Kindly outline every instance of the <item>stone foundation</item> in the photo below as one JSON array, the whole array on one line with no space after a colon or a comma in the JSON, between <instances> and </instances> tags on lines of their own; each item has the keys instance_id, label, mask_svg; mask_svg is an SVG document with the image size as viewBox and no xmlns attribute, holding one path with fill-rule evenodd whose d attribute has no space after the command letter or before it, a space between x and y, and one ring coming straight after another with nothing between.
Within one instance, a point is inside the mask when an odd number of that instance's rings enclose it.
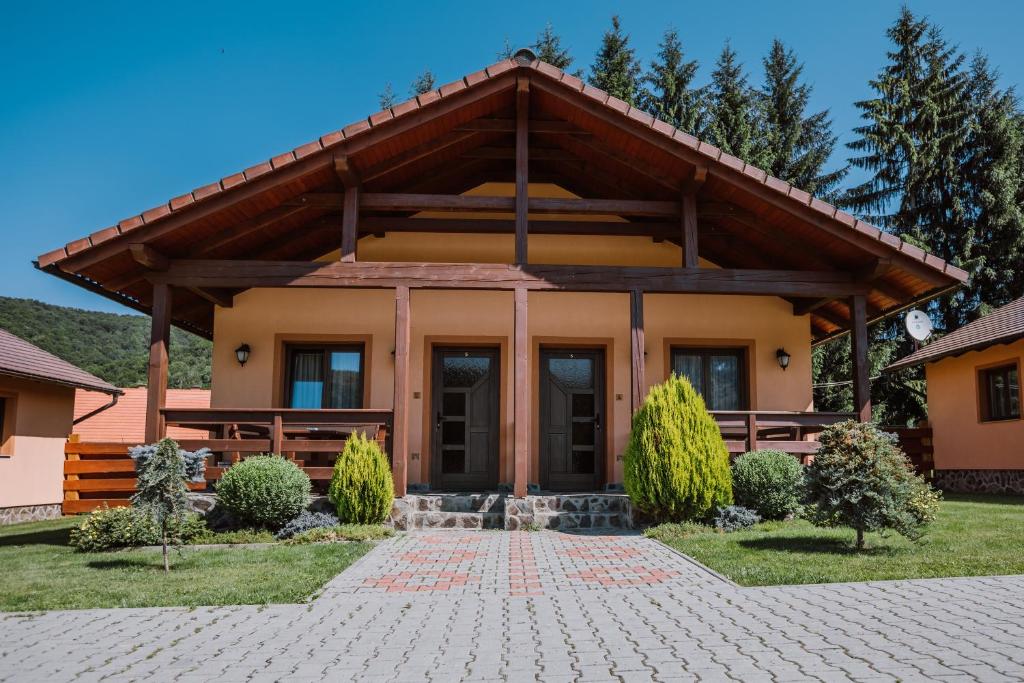
<instances>
[{"instance_id":1,"label":"stone foundation","mask_svg":"<svg viewBox=\"0 0 1024 683\"><path fill-rule=\"evenodd\" d=\"M0 525L6 525L27 522L40 521L59 518L62 516L62 509L60 503L50 504L0 508Z\"/></svg>"},{"instance_id":2,"label":"stone foundation","mask_svg":"<svg viewBox=\"0 0 1024 683\"><path fill-rule=\"evenodd\" d=\"M934 470L933 486L946 492L955 493L982 493L1024 495L1024 470Z\"/></svg>"},{"instance_id":3,"label":"stone foundation","mask_svg":"<svg viewBox=\"0 0 1024 683\"><path fill-rule=\"evenodd\" d=\"M531 495L518 499L503 493L468 494L411 494L395 500L389 518L389 524L400 530L430 528L497 529L517 530L527 528L540 528L566 530L601 529L627 529L633 526L632 509L628 497L622 494L596 494Z\"/></svg>"}]
</instances>

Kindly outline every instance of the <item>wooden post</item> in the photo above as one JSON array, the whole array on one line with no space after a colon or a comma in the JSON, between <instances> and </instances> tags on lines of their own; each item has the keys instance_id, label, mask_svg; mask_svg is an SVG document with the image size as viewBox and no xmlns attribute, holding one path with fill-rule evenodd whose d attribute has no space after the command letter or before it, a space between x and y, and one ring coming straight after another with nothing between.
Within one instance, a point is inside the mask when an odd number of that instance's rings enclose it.
<instances>
[{"instance_id":1,"label":"wooden post","mask_svg":"<svg viewBox=\"0 0 1024 683\"><path fill-rule=\"evenodd\" d=\"M274 413L272 420L272 429L271 438L272 442L271 449L272 453L279 455L283 455L283 421L281 413Z\"/></svg>"},{"instance_id":2,"label":"wooden post","mask_svg":"<svg viewBox=\"0 0 1024 683\"><path fill-rule=\"evenodd\" d=\"M80 461L80 454L71 448L65 448L65 461ZM78 491L74 490L64 490L64 501L79 500L80 496ZM80 435L76 434L70 434L68 438L68 444L76 446L80 441ZM65 474L63 478L67 481L75 481L79 480L79 474ZM61 471L66 472L67 468L65 464Z\"/></svg>"},{"instance_id":3,"label":"wooden post","mask_svg":"<svg viewBox=\"0 0 1024 683\"><path fill-rule=\"evenodd\" d=\"M517 81L516 106L516 137L515 152L516 156L515 179L516 185L515 208L515 250L514 263L518 265L526 264L528 259L528 131L529 109L529 79L522 78Z\"/></svg>"},{"instance_id":4,"label":"wooden post","mask_svg":"<svg viewBox=\"0 0 1024 683\"><path fill-rule=\"evenodd\" d=\"M169 284L158 283L153 285L150 352L148 372L147 401L145 431L145 439L147 443L154 443L165 437L166 431L161 411L165 406L168 375L168 353L172 296Z\"/></svg>"},{"instance_id":5,"label":"wooden post","mask_svg":"<svg viewBox=\"0 0 1024 683\"><path fill-rule=\"evenodd\" d=\"M644 353L645 339L643 308L643 290L635 289L630 292L631 308L631 341L632 363L632 386L631 401L632 413L636 413L642 404L645 394L645 357Z\"/></svg>"},{"instance_id":6,"label":"wooden post","mask_svg":"<svg viewBox=\"0 0 1024 683\"><path fill-rule=\"evenodd\" d=\"M358 185L345 187L343 202L342 236L341 245L341 255L340 260L344 262L354 262L356 258L356 251L358 224L360 189Z\"/></svg>"},{"instance_id":7,"label":"wooden post","mask_svg":"<svg viewBox=\"0 0 1024 683\"><path fill-rule=\"evenodd\" d=\"M871 410L870 387L868 355L868 342L866 317L866 301L864 295L855 295L849 298L849 305L851 316L851 348L852 354L854 411L859 421L868 423L871 419Z\"/></svg>"},{"instance_id":8,"label":"wooden post","mask_svg":"<svg viewBox=\"0 0 1024 683\"><path fill-rule=\"evenodd\" d=\"M405 497L407 490L408 426L408 391L409 375L410 319L410 292L408 286L398 286L395 291L396 302L395 315L395 359L392 449L392 460L393 480L396 497Z\"/></svg>"},{"instance_id":9,"label":"wooden post","mask_svg":"<svg viewBox=\"0 0 1024 683\"><path fill-rule=\"evenodd\" d=\"M514 332L514 485L513 489L515 497L525 497L528 489L529 431L530 412L529 407L529 381L527 315L528 291L523 288L515 289Z\"/></svg>"},{"instance_id":10,"label":"wooden post","mask_svg":"<svg viewBox=\"0 0 1024 683\"><path fill-rule=\"evenodd\" d=\"M684 193L681 202L681 221L683 256L682 266L686 268L695 268L699 267L698 252L698 229L696 196L692 193Z\"/></svg>"},{"instance_id":11,"label":"wooden post","mask_svg":"<svg viewBox=\"0 0 1024 683\"><path fill-rule=\"evenodd\" d=\"M758 429L756 413L751 412L747 416L748 448L748 452L750 452L758 450L757 441L757 435Z\"/></svg>"}]
</instances>

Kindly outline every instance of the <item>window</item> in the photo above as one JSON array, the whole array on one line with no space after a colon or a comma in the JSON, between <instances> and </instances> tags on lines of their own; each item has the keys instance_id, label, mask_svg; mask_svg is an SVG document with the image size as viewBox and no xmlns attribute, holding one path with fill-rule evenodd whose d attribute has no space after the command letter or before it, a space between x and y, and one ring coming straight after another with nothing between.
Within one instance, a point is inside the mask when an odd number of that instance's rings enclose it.
<instances>
[{"instance_id":1,"label":"window","mask_svg":"<svg viewBox=\"0 0 1024 683\"><path fill-rule=\"evenodd\" d=\"M287 351L286 404L290 408L316 409L327 408L361 408L363 403L364 350L362 345L333 345L329 346L289 345Z\"/></svg>"},{"instance_id":2,"label":"window","mask_svg":"<svg viewBox=\"0 0 1024 683\"><path fill-rule=\"evenodd\" d=\"M702 395L709 410L748 410L748 402L746 359L746 350L741 348L695 348L673 347L671 351L671 364L673 373L686 377L698 393Z\"/></svg>"},{"instance_id":3,"label":"window","mask_svg":"<svg viewBox=\"0 0 1024 683\"><path fill-rule=\"evenodd\" d=\"M981 417L981 421L995 421L1020 419L1020 396L1019 371L1017 363L1003 365L979 370L979 382Z\"/></svg>"}]
</instances>

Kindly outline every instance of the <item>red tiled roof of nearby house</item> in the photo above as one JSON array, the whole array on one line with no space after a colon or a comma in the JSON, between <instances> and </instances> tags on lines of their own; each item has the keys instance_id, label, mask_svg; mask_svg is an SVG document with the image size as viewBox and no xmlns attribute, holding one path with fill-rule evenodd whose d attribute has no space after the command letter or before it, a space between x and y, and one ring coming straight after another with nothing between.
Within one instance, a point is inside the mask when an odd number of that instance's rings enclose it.
<instances>
[{"instance_id":1,"label":"red tiled roof of nearby house","mask_svg":"<svg viewBox=\"0 0 1024 683\"><path fill-rule=\"evenodd\" d=\"M139 444L144 442L146 402L147 391L145 387L125 389L117 404L75 425L74 433L79 435L82 441ZM210 408L210 389L167 389L167 408ZM76 391L74 415L76 420L106 404L108 399L90 392ZM205 431L171 426L167 428L167 437L174 439L201 439L209 437Z\"/></svg>"},{"instance_id":2,"label":"red tiled roof of nearby house","mask_svg":"<svg viewBox=\"0 0 1024 683\"><path fill-rule=\"evenodd\" d=\"M110 394L121 393L119 389L101 379L5 330L0 330L0 375L18 377Z\"/></svg>"},{"instance_id":3,"label":"red tiled roof of nearby house","mask_svg":"<svg viewBox=\"0 0 1024 683\"><path fill-rule=\"evenodd\" d=\"M1024 338L1024 296L1009 303L939 339L887 367L886 371L891 371L937 361L941 359L983 349L998 344L1006 344Z\"/></svg>"}]
</instances>

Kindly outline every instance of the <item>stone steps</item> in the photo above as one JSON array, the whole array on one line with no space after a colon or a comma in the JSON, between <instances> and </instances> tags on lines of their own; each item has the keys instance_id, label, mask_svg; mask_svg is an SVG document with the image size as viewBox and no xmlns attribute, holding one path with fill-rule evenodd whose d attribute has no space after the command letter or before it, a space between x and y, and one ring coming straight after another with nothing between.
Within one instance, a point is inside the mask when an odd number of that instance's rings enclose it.
<instances>
[{"instance_id":1,"label":"stone steps","mask_svg":"<svg viewBox=\"0 0 1024 683\"><path fill-rule=\"evenodd\" d=\"M519 499L501 493L482 493L478 494L411 494L395 501L390 518L394 527L399 530L420 529L500 529L515 530L533 527L558 530L618 530L632 528L632 511L627 495L611 493L530 495Z\"/></svg>"},{"instance_id":2,"label":"stone steps","mask_svg":"<svg viewBox=\"0 0 1024 683\"><path fill-rule=\"evenodd\" d=\"M500 529L504 529L504 523L505 517L503 512L414 512L407 520L407 529Z\"/></svg>"}]
</instances>

